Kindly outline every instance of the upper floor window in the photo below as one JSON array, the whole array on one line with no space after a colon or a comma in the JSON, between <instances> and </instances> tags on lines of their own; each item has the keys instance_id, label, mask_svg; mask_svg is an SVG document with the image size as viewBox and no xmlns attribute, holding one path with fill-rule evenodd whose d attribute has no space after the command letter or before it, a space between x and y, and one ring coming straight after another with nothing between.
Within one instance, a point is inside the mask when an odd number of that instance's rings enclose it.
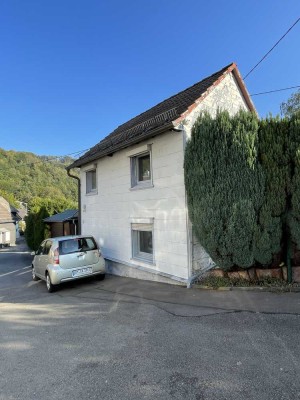
<instances>
[{"instance_id":1,"label":"upper floor window","mask_svg":"<svg viewBox=\"0 0 300 400\"><path fill-rule=\"evenodd\" d=\"M93 193L97 192L97 184L96 173L96 169L94 169L86 172L86 193Z\"/></svg>"},{"instance_id":2,"label":"upper floor window","mask_svg":"<svg viewBox=\"0 0 300 400\"><path fill-rule=\"evenodd\" d=\"M147 187L152 186L151 156L150 151L136 156L131 157L131 188L138 187Z\"/></svg>"}]
</instances>

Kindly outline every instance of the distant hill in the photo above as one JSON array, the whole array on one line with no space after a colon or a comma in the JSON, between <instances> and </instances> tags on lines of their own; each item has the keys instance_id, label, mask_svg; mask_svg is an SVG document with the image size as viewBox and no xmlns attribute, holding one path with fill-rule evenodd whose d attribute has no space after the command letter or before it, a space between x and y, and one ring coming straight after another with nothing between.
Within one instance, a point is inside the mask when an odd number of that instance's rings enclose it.
<instances>
[{"instance_id":1,"label":"distant hill","mask_svg":"<svg viewBox=\"0 0 300 400\"><path fill-rule=\"evenodd\" d=\"M33 197L37 197L54 199L59 198L65 198L66 200L76 202L77 200L77 181L67 175L65 167L75 161L69 157L65 157L58 159L51 156L38 156L32 153L27 152L7 151L0 148L0 190L14 196L16 200L29 203ZM71 174L77 174L73 170Z\"/></svg>"}]
</instances>

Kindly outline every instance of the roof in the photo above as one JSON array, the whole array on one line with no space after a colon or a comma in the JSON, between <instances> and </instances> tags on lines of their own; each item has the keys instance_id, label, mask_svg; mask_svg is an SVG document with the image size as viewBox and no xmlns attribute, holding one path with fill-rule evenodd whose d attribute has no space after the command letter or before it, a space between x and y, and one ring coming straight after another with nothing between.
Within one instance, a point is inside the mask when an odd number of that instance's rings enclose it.
<instances>
[{"instance_id":1,"label":"roof","mask_svg":"<svg viewBox=\"0 0 300 400\"><path fill-rule=\"evenodd\" d=\"M27 216L28 215L27 211L24 209L18 209L17 211L19 216L20 216L21 219L24 219L26 215Z\"/></svg>"},{"instance_id":2,"label":"roof","mask_svg":"<svg viewBox=\"0 0 300 400\"><path fill-rule=\"evenodd\" d=\"M78 218L78 210L76 209L70 209L60 213L59 213L44 219L43 221L47 223L63 222L71 219L75 219Z\"/></svg>"},{"instance_id":3,"label":"roof","mask_svg":"<svg viewBox=\"0 0 300 400\"><path fill-rule=\"evenodd\" d=\"M14 221L18 221L22 220L22 218L19 214L19 210L14 207L15 206L10 205L11 215L12 213L12 218Z\"/></svg>"},{"instance_id":4,"label":"roof","mask_svg":"<svg viewBox=\"0 0 300 400\"><path fill-rule=\"evenodd\" d=\"M175 121L179 119L197 101L205 97L205 94L209 93L209 89L217 85L229 72L233 72L247 103L250 110L255 111L255 109L235 63L232 63L190 87L174 95L125 123L121 125L68 167L67 169L78 167L105 156L110 155L115 152L138 142L175 128Z\"/></svg>"},{"instance_id":5,"label":"roof","mask_svg":"<svg viewBox=\"0 0 300 400\"><path fill-rule=\"evenodd\" d=\"M9 203L2 197L0 195L0 222L13 222L13 218L10 207Z\"/></svg>"},{"instance_id":6,"label":"roof","mask_svg":"<svg viewBox=\"0 0 300 400\"><path fill-rule=\"evenodd\" d=\"M87 234L88 235L70 235L54 237L49 238L49 240L55 241L64 240L72 239L85 238L95 238L91 235Z\"/></svg>"}]
</instances>

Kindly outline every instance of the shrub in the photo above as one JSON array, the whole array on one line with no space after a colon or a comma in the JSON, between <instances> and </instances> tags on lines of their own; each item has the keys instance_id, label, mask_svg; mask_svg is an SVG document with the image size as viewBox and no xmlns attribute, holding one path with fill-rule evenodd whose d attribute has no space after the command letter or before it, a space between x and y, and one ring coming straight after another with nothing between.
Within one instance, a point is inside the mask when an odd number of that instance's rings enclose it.
<instances>
[{"instance_id":1,"label":"shrub","mask_svg":"<svg viewBox=\"0 0 300 400\"><path fill-rule=\"evenodd\" d=\"M207 113L203 113L196 122L192 130L192 136L186 147L184 167L185 171L185 181L190 219L193 224L197 238L205 249L219 266L224 269L229 269L235 266L247 268L254 264L256 251L257 215L263 201L264 177L261 167L257 160L258 120L254 114L240 111L237 115L230 117L227 111L221 111L213 118Z\"/></svg>"},{"instance_id":2,"label":"shrub","mask_svg":"<svg viewBox=\"0 0 300 400\"><path fill-rule=\"evenodd\" d=\"M49 237L49 230L47 225L42 220L53 214L59 213L69 208L76 208L76 204L67 200L63 198L50 199L48 198L43 199L41 198L34 198L30 204L30 212L26 219L26 224L25 237L28 245L32 250L37 250L40 244L45 238Z\"/></svg>"},{"instance_id":3,"label":"shrub","mask_svg":"<svg viewBox=\"0 0 300 400\"><path fill-rule=\"evenodd\" d=\"M261 208L258 214L258 226L255 234L256 249L255 258L260 264L265 265L269 264L272 260L274 254L279 253L281 249L282 234L287 204L287 195L290 186L291 174L290 159L288 150L289 142L289 122L287 119L271 118L260 120L259 125L258 156L264 172L265 177L264 200Z\"/></svg>"},{"instance_id":4,"label":"shrub","mask_svg":"<svg viewBox=\"0 0 300 400\"><path fill-rule=\"evenodd\" d=\"M292 239L296 244L299 249L300 247L300 113L291 118L290 125L290 152L292 171L292 179L291 190L290 194L288 198L288 204L289 208L288 213L288 226L289 226Z\"/></svg>"}]
</instances>

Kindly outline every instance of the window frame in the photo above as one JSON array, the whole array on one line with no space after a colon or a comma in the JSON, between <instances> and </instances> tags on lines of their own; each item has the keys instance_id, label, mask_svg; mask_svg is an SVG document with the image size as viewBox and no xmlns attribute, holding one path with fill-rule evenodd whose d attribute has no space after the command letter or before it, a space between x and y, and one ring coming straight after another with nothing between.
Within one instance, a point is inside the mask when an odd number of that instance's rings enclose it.
<instances>
[{"instance_id":1,"label":"window frame","mask_svg":"<svg viewBox=\"0 0 300 400\"><path fill-rule=\"evenodd\" d=\"M152 160L152 153L150 149L149 150L130 156L130 161L131 183L131 189L136 190L134 189L139 189L153 187L153 181ZM147 155L149 155L150 171L150 179L144 180L139 180L139 159L140 159L146 156Z\"/></svg>"},{"instance_id":2,"label":"window frame","mask_svg":"<svg viewBox=\"0 0 300 400\"><path fill-rule=\"evenodd\" d=\"M97 168L93 168L86 171L85 170L86 184L86 194L89 195L97 194L98 193L98 189L97 172ZM95 183L96 187L94 188L92 188L92 184L93 180L91 175L91 188L89 191L88 182L88 174L92 174L90 173L95 173Z\"/></svg>"},{"instance_id":3,"label":"window frame","mask_svg":"<svg viewBox=\"0 0 300 400\"><path fill-rule=\"evenodd\" d=\"M152 223L131 223L131 232L132 254L132 259L135 260L144 262L153 265L155 264L154 253L154 224ZM139 232L151 232L152 238L152 253L147 253L140 250L140 237ZM146 225L151 229L144 230L142 229L136 229L137 225L141 225L141 228Z\"/></svg>"}]
</instances>

